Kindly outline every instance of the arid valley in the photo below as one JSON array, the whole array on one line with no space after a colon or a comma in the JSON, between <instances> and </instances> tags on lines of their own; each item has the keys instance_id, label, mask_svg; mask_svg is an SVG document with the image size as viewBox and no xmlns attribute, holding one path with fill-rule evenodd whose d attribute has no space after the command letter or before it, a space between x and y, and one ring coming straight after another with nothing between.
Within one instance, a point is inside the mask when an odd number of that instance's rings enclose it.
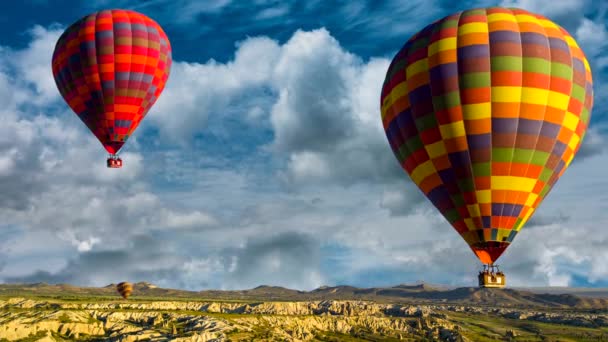
<instances>
[{"instance_id":1,"label":"arid valley","mask_svg":"<svg viewBox=\"0 0 608 342\"><path fill-rule=\"evenodd\" d=\"M247 291L204 291L198 292L164 289L148 283L135 283L132 297L125 301L116 294L114 283L102 288L87 288L39 283L24 285L0 285L0 341L399 341L608 341L608 298L604 290L548 289L493 289L436 287L424 284L404 285L387 288L322 287L309 292L297 291L279 287L261 286Z\"/></svg>"}]
</instances>

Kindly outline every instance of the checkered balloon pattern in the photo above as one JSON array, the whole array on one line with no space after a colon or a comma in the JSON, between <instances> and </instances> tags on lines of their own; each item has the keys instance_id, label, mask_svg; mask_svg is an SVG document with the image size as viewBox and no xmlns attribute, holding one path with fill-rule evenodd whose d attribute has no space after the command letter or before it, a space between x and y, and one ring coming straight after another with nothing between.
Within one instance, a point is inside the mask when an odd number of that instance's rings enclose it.
<instances>
[{"instance_id":1,"label":"checkered balloon pattern","mask_svg":"<svg viewBox=\"0 0 608 342\"><path fill-rule=\"evenodd\" d=\"M95 135L109 153L115 154L133 133L163 90L169 75L172 60L170 43L165 33L157 23L142 14L127 10L105 10L84 17L69 27L58 40L52 59L52 71L59 91L71 108Z\"/></svg>"},{"instance_id":2,"label":"checkered balloon pattern","mask_svg":"<svg viewBox=\"0 0 608 342\"><path fill-rule=\"evenodd\" d=\"M579 149L586 132L593 103L592 75L589 64L582 51L568 32L548 19L521 9L483 8L459 12L432 23L410 38L393 59L386 76L381 95L382 122L389 142L395 156L414 182L467 243L483 263L493 264L509 245L566 169Z\"/></svg>"}]
</instances>

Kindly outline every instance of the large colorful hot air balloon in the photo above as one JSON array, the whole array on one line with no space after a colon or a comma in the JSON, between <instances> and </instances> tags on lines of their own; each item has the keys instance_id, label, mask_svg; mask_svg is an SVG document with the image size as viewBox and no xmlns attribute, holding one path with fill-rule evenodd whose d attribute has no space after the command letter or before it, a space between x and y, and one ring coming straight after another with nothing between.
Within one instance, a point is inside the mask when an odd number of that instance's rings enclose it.
<instances>
[{"instance_id":1,"label":"large colorful hot air balloon","mask_svg":"<svg viewBox=\"0 0 608 342\"><path fill-rule=\"evenodd\" d=\"M118 151L133 133L163 90L169 75L172 60L170 43L163 29L153 20L142 14L127 10L104 10L84 17L68 27L58 40L52 57L52 70L57 87L67 103L98 139L111 155L108 161L108 167L122 167L122 161L117 156Z\"/></svg>"},{"instance_id":2,"label":"large colorful hot air balloon","mask_svg":"<svg viewBox=\"0 0 608 342\"><path fill-rule=\"evenodd\" d=\"M132 292L133 288L132 289L132 284L127 282L122 282L116 285L118 286L116 287L117 291L124 299L128 299L128 298Z\"/></svg>"},{"instance_id":3,"label":"large colorful hot air balloon","mask_svg":"<svg viewBox=\"0 0 608 342\"><path fill-rule=\"evenodd\" d=\"M414 182L463 238L483 264L492 266L509 245L566 169L579 149L588 125L593 101L592 77L589 64L583 52L568 32L545 17L519 9L495 8L479 8L456 13L432 23L410 38L393 59L386 76L381 95L382 120L388 140L395 156Z\"/></svg>"}]
</instances>

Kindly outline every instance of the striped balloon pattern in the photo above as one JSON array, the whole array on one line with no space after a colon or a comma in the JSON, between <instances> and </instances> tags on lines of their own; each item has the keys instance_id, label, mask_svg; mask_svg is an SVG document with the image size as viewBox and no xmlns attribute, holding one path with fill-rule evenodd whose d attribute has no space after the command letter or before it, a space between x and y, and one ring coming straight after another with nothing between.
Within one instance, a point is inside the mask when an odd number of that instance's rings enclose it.
<instances>
[{"instance_id":1,"label":"striped balloon pattern","mask_svg":"<svg viewBox=\"0 0 608 342\"><path fill-rule=\"evenodd\" d=\"M570 164L580 147L588 126L593 102L592 76L589 64L583 52L568 32L545 17L519 9L493 7L468 10L448 16L429 25L409 39L393 59L386 76L381 95L381 116L386 135L395 156L414 182L460 235L484 264L493 264L510 244Z\"/></svg>"},{"instance_id":2,"label":"striped balloon pattern","mask_svg":"<svg viewBox=\"0 0 608 342\"><path fill-rule=\"evenodd\" d=\"M119 294L125 299L129 299L128 298L131 294L133 290L132 284L127 282L122 282L118 284L117 283L116 289Z\"/></svg>"},{"instance_id":3,"label":"striped balloon pattern","mask_svg":"<svg viewBox=\"0 0 608 342\"><path fill-rule=\"evenodd\" d=\"M127 10L104 10L84 17L66 29L57 42L52 59L52 70L56 84L62 96L77 115L95 135L109 153L114 154L118 152L140 123L162 92L168 79L172 61L170 43L164 31L156 22L142 14Z\"/></svg>"}]
</instances>

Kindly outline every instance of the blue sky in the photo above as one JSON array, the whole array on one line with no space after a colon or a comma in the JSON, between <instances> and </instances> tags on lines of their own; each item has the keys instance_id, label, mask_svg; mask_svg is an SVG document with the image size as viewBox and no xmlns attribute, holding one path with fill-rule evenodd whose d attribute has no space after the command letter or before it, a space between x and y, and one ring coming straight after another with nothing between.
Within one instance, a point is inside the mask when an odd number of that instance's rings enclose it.
<instances>
[{"instance_id":1,"label":"blue sky","mask_svg":"<svg viewBox=\"0 0 608 342\"><path fill-rule=\"evenodd\" d=\"M324 285L376 286L419 281L457 285L474 285L479 263L467 246L412 184L396 162L382 130L379 111L380 88L391 57L411 35L431 21L465 8L496 5L521 7L545 15L564 26L578 40L592 64L596 94L591 127L580 153L535 215L499 261L513 286L606 286L608 273L607 189L605 148L608 62L607 2L564 0L543 1L521 0L455 2L451 1L233 1L229 0L69 1L31 0L2 5L0 20L0 184L0 282L40 281L95 286L121 281L150 281L164 287L241 289L267 284L308 290ZM166 90L122 151L124 169L106 170L104 150L63 102L52 79L50 60L56 39L69 24L88 13L105 8L131 8L148 15L164 27L172 44L174 63Z\"/></svg>"}]
</instances>

